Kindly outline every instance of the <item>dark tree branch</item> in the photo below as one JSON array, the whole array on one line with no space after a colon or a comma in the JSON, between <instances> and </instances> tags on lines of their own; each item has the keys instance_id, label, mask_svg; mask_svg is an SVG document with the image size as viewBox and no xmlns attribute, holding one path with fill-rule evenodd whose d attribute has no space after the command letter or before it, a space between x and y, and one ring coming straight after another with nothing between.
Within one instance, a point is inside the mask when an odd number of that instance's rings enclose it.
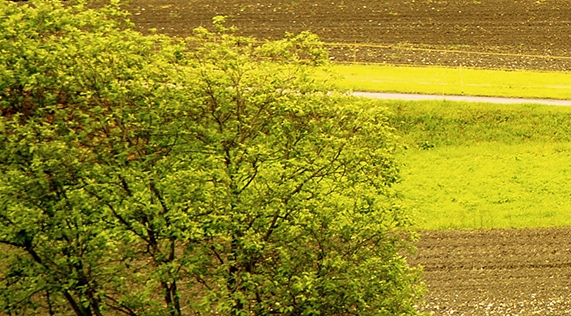
<instances>
[{"instance_id":1,"label":"dark tree branch","mask_svg":"<svg viewBox=\"0 0 571 316\"><path fill-rule=\"evenodd\" d=\"M111 296L107 294L106 293L103 297L114 303L116 306L111 305L107 305L111 308L124 314L126 314L130 316L138 316L138 314L130 308L117 300Z\"/></svg>"}]
</instances>

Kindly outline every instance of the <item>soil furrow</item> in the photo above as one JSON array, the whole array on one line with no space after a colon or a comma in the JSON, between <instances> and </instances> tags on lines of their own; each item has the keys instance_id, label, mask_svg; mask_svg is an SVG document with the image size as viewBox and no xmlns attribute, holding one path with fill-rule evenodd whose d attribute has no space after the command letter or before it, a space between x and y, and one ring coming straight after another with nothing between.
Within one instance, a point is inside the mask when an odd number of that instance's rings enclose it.
<instances>
[{"instance_id":1,"label":"soil furrow","mask_svg":"<svg viewBox=\"0 0 571 316\"><path fill-rule=\"evenodd\" d=\"M491 314L508 315L561 315L571 313L571 293L569 289L571 282L571 228L457 231L424 231L418 243L418 253L409 259L410 264L424 266L424 278L429 290L423 310L438 315L458 314L471 315L487 315Z\"/></svg>"},{"instance_id":2,"label":"soil furrow","mask_svg":"<svg viewBox=\"0 0 571 316\"><path fill-rule=\"evenodd\" d=\"M296 33L307 30L317 33L325 42L350 44L358 43L393 45L392 49L361 48L356 52L352 46L331 50L331 56L338 61L351 61L396 64L462 66L489 68L553 70L571 70L571 60L551 60L549 56L571 57L571 2L567 0L391 0L384 1L372 0L331 0L325 2L321 0L267 0L263 1L239 0L144 0L131 2L128 8L133 14L132 19L142 31L155 27L158 32L176 36L189 36L197 26L211 27L212 16L220 15L228 17L228 24L238 26L240 34L265 39L275 39L283 37L286 32ZM411 51L410 48L422 48L463 51L456 53ZM505 53L543 56L539 57L514 56L510 57L495 55L491 53ZM473 55L465 52L487 52L491 55Z\"/></svg>"}]
</instances>

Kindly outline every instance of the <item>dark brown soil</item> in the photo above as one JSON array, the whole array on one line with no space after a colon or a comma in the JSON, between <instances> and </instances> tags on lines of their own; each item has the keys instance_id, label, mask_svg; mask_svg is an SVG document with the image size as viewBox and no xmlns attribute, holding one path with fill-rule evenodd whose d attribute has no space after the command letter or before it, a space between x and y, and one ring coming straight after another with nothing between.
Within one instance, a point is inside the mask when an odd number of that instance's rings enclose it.
<instances>
[{"instance_id":1,"label":"dark brown soil","mask_svg":"<svg viewBox=\"0 0 571 316\"><path fill-rule=\"evenodd\" d=\"M417 256L409 260L411 264L421 264L424 268L424 279L428 286L429 290L423 310L439 315L562 315L571 313L571 228L553 228L547 229L497 230L463 231L424 231L419 242Z\"/></svg>"},{"instance_id":2,"label":"dark brown soil","mask_svg":"<svg viewBox=\"0 0 571 316\"><path fill-rule=\"evenodd\" d=\"M297 32L309 30L319 35L324 42L344 44L331 47L331 56L337 61L350 61L398 64L464 66L489 68L563 70L571 70L571 1L567 0L324 0L133 0L128 8L133 14L132 19L142 31L153 27L163 33L178 36L189 36L197 26L211 27L213 16L220 15L229 16L228 24L238 26L240 34L254 36L260 39L274 39L283 37L286 32Z\"/></svg>"}]
</instances>

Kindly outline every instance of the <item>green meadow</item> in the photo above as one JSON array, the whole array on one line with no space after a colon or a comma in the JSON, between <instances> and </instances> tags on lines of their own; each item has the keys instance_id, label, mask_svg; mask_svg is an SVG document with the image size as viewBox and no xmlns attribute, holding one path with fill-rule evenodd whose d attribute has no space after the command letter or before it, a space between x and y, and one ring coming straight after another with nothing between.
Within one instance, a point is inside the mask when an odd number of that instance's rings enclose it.
<instances>
[{"instance_id":1,"label":"green meadow","mask_svg":"<svg viewBox=\"0 0 571 316\"><path fill-rule=\"evenodd\" d=\"M571 73L561 72L504 71L500 70L487 70L466 68L424 67L402 67L378 65L342 65L336 64L331 66L331 70L337 77L336 84L343 89L357 91L373 91L419 93L455 95L496 96L510 97L563 99L571 99Z\"/></svg>"},{"instance_id":2,"label":"green meadow","mask_svg":"<svg viewBox=\"0 0 571 316\"><path fill-rule=\"evenodd\" d=\"M406 207L412 208L417 229L474 229L571 226L571 131L571 108L528 104L512 105L485 104L444 101L371 101L388 108L391 123L405 145L398 158L401 163L402 180L396 187ZM339 75L337 83L340 87L358 91L385 91L446 94L458 94L562 99L571 98L571 73L515 72L462 69L462 86L460 86L460 69L442 68L422 68L354 65L335 65L332 70Z\"/></svg>"},{"instance_id":3,"label":"green meadow","mask_svg":"<svg viewBox=\"0 0 571 316\"><path fill-rule=\"evenodd\" d=\"M466 229L571 226L571 131L571 108L536 105L500 105L434 101L428 102L382 101L381 105L389 109L391 123L406 145L398 156L402 164L402 181L396 187L406 206L413 210L416 223L419 229Z\"/></svg>"},{"instance_id":4,"label":"green meadow","mask_svg":"<svg viewBox=\"0 0 571 316\"><path fill-rule=\"evenodd\" d=\"M414 211L415 223L419 229L467 229L571 226L571 131L571 108L524 104L518 105L506 105L435 101L422 102L400 101L374 101L389 109L391 123L406 146L398 155L402 165L402 182L396 187L405 205ZM565 73L438 68L424 68L360 65L333 65L330 70L335 76L336 84L343 89L359 91L381 91L444 94L457 94L536 98L571 99L571 74Z\"/></svg>"}]
</instances>

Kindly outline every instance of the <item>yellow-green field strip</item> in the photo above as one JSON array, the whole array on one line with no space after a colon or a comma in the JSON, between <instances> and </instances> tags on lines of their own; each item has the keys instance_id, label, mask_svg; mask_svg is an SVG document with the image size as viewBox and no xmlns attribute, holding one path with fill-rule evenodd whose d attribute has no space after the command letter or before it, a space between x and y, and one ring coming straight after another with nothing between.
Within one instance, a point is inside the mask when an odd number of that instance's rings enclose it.
<instances>
[{"instance_id":1,"label":"yellow-green field strip","mask_svg":"<svg viewBox=\"0 0 571 316\"><path fill-rule=\"evenodd\" d=\"M500 97L538 99L548 99L571 100L571 72L504 71L465 68L427 67L408 67L377 65L364 65L356 64L348 65L332 64L325 72L334 76L333 82L339 89L354 91L377 92L416 93L414 94L487 96Z\"/></svg>"}]
</instances>

